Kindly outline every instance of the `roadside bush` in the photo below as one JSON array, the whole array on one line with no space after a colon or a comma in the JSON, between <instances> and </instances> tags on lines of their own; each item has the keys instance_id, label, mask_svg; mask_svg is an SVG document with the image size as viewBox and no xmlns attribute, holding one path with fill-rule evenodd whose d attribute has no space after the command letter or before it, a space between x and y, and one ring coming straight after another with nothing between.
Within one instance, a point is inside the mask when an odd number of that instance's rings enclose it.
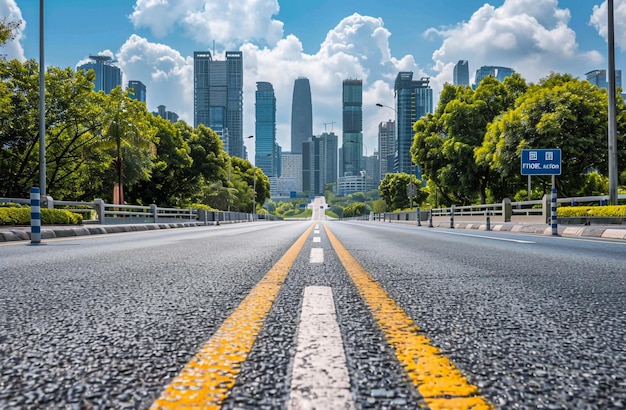
<instances>
[{"instance_id":1,"label":"roadside bush","mask_svg":"<svg viewBox=\"0 0 626 410\"><path fill-rule=\"evenodd\" d=\"M44 209L41 210L42 225L66 225L71 224L76 225L81 224L83 220L81 215L66 210L52 209ZM31 216L29 207L0 207L0 225L30 225L30 220Z\"/></svg>"},{"instance_id":2,"label":"roadside bush","mask_svg":"<svg viewBox=\"0 0 626 410\"><path fill-rule=\"evenodd\" d=\"M590 206L568 207L561 207L557 208L557 215L560 217L626 217L626 206L622 205L617 206Z\"/></svg>"}]
</instances>

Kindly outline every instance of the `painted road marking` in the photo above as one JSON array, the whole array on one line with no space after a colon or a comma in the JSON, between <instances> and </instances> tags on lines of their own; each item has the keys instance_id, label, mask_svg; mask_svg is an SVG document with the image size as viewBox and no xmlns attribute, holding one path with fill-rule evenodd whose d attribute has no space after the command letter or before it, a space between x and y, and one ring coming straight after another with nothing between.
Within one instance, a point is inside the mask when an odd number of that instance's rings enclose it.
<instances>
[{"instance_id":1,"label":"painted road marking","mask_svg":"<svg viewBox=\"0 0 626 410\"><path fill-rule=\"evenodd\" d=\"M310 254L310 263L323 263L324 261L324 253L322 248L312 248Z\"/></svg>"},{"instance_id":2,"label":"painted road marking","mask_svg":"<svg viewBox=\"0 0 626 410\"><path fill-rule=\"evenodd\" d=\"M449 359L443 355L442 351L433 345L414 322L404 311L369 274L343 246L325 224L324 226L328 237L339 258L384 334L389 344L394 350L396 357L419 392L423 397L430 409L492 409L493 407L486 399L479 395L478 388L471 384L467 380Z\"/></svg>"},{"instance_id":3,"label":"painted road marking","mask_svg":"<svg viewBox=\"0 0 626 410\"><path fill-rule=\"evenodd\" d=\"M511 242L523 244L534 244L537 242L525 240L519 240L507 238L494 237L483 235L471 234L456 232L440 231L438 230L435 232L450 235L473 237L492 240L498 241Z\"/></svg>"},{"instance_id":4,"label":"painted road marking","mask_svg":"<svg viewBox=\"0 0 626 410\"><path fill-rule=\"evenodd\" d=\"M355 407L350 388L350 382L342 340L336 314L332 290L330 287L316 286L305 287L298 332L296 352L293 365L289 409L354 409Z\"/></svg>"},{"instance_id":5,"label":"painted road marking","mask_svg":"<svg viewBox=\"0 0 626 410\"><path fill-rule=\"evenodd\" d=\"M313 237L313 242L316 243L320 243L321 241L321 237L317 236Z\"/></svg>"},{"instance_id":6,"label":"painted road marking","mask_svg":"<svg viewBox=\"0 0 626 410\"><path fill-rule=\"evenodd\" d=\"M313 228L312 224L262 279L208 341L165 389L159 398L152 404L152 409L193 408L212 409L219 408L233 386L241 368L241 364L245 361L260 330L284 281Z\"/></svg>"},{"instance_id":7,"label":"painted road marking","mask_svg":"<svg viewBox=\"0 0 626 410\"><path fill-rule=\"evenodd\" d=\"M317 230L314 230L314 234L319 235L320 234L320 230L319 229L315 229Z\"/></svg>"}]
</instances>

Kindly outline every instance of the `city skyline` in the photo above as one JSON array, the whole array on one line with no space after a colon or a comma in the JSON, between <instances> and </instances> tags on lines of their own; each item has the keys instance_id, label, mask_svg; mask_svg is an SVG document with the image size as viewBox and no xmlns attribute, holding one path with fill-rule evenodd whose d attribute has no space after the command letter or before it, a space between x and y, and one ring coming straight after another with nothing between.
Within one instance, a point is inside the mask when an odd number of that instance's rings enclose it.
<instances>
[{"instance_id":1,"label":"city skyline","mask_svg":"<svg viewBox=\"0 0 626 410\"><path fill-rule=\"evenodd\" d=\"M327 123L335 122L334 131L341 134L341 81L346 78L363 78L363 123L364 144L375 147L378 124L393 117L375 107L376 103L394 106L393 81L399 71L413 71L415 78L429 77L436 104L443 82L452 82L453 67L460 59L469 61L470 81L480 65L508 66L533 83L552 72L566 72L584 80L587 71L606 69L606 8L601 0L469 0L463 2L444 0L425 5L420 1L405 2L401 14L396 8L374 0L364 0L356 4L348 0L321 1L313 3L268 0L227 4L214 0L184 3L114 0L105 3L68 0L46 3L46 65L74 68L90 55L103 54L114 58L124 72L123 85L130 80L142 81L147 87L147 107L152 111L163 104L193 125L193 52L199 50L215 51L217 58L224 58L225 49L244 52L243 109L243 135L254 134L254 94L257 81L267 81L274 85L277 102L277 142L287 148L290 140L290 109L293 81L300 76L309 77L313 99L313 134L321 135ZM24 0L0 0L0 15L24 20L23 30L16 40L1 51L10 58L38 58L38 3ZM615 0L617 69L624 69L626 38L626 6L626 0ZM246 140L249 156L254 156L254 141Z\"/></svg>"}]
</instances>

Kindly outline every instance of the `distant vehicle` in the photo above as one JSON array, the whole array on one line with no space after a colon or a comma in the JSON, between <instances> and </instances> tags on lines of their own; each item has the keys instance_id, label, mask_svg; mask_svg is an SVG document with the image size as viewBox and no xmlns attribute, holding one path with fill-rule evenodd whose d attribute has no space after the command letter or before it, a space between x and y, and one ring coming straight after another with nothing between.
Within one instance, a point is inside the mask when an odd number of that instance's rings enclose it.
<instances>
[{"instance_id":1,"label":"distant vehicle","mask_svg":"<svg viewBox=\"0 0 626 410\"><path fill-rule=\"evenodd\" d=\"M322 205L321 204L320 209L324 209L324 205Z\"/></svg>"}]
</instances>

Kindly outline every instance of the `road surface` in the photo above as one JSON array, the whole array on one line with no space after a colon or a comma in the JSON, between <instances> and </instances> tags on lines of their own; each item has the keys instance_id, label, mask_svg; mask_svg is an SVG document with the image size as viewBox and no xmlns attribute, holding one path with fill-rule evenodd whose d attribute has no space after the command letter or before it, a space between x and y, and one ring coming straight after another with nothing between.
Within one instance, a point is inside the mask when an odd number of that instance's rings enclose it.
<instances>
[{"instance_id":1,"label":"road surface","mask_svg":"<svg viewBox=\"0 0 626 410\"><path fill-rule=\"evenodd\" d=\"M626 404L626 316L625 241L539 236L494 232L472 232L363 221L315 221L263 222L59 239L37 246L20 241L0 245L0 409L113 408L176 408L184 404L228 408L455 408L623 408Z\"/></svg>"}]
</instances>

